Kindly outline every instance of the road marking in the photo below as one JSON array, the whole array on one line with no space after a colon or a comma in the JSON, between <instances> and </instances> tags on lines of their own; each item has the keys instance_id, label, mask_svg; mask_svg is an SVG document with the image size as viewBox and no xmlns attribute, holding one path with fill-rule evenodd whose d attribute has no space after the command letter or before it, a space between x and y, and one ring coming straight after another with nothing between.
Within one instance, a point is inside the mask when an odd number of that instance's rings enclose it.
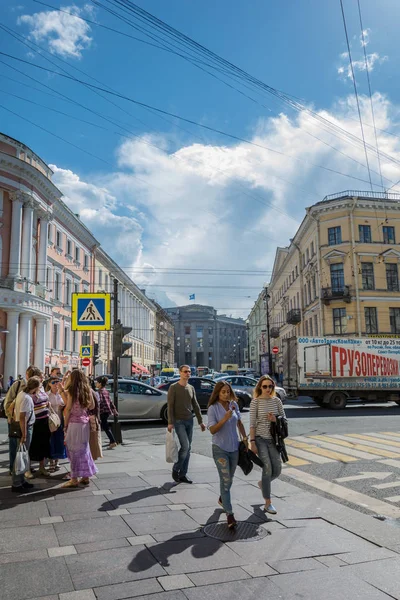
<instances>
[{"instance_id":1,"label":"road marking","mask_svg":"<svg viewBox=\"0 0 400 600\"><path fill-rule=\"evenodd\" d=\"M366 451L365 452L370 454L380 456L378 457L387 456L385 451L376 450L360 444L356 443L352 443L348 441L336 439L336 437L324 436L312 436L315 437L322 438L332 442L340 446L344 446L344 447L353 449L358 450Z\"/></svg>"},{"instance_id":2,"label":"road marking","mask_svg":"<svg viewBox=\"0 0 400 600\"><path fill-rule=\"evenodd\" d=\"M377 462L388 465L389 466L397 468L400 468L400 462L399 460L385 459L386 460L381 460L377 461Z\"/></svg>"},{"instance_id":3,"label":"road marking","mask_svg":"<svg viewBox=\"0 0 400 600\"><path fill-rule=\"evenodd\" d=\"M290 450L290 454L294 456L302 458L308 461L320 464L324 464L336 462L333 459L318 455L312 454L303 450L296 448L291 444Z\"/></svg>"},{"instance_id":4,"label":"road marking","mask_svg":"<svg viewBox=\"0 0 400 600\"><path fill-rule=\"evenodd\" d=\"M392 436L396 438L400 438L400 434L393 432L380 432L383 434L390 436Z\"/></svg>"},{"instance_id":5,"label":"road marking","mask_svg":"<svg viewBox=\"0 0 400 600\"><path fill-rule=\"evenodd\" d=\"M374 437L373 435L361 434L357 434L351 433L352 437L354 437L358 439L376 442L379 444L386 445L390 447L396 447L394 448L400 447L400 439L398 442L393 440L382 441L382 439L380 438Z\"/></svg>"},{"instance_id":6,"label":"road marking","mask_svg":"<svg viewBox=\"0 0 400 600\"><path fill-rule=\"evenodd\" d=\"M316 454L339 461L344 462L353 462L357 460L357 459L338 452L329 451L321 448L317 448L305 443L296 441L288 438L285 442L289 447L293 447L303 449L308 451L314 454Z\"/></svg>"},{"instance_id":7,"label":"road marking","mask_svg":"<svg viewBox=\"0 0 400 600\"><path fill-rule=\"evenodd\" d=\"M301 470L289 468L284 471L284 475L289 477L297 481L336 497L367 509L377 514L393 518L400 518L400 508L392 506L385 502L337 484L330 482Z\"/></svg>"},{"instance_id":8,"label":"road marking","mask_svg":"<svg viewBox=\"0 0 400 600\"><path fill-rule=\"evenodd\" d=\"M348 482L369 479L376 479L381 480L388 477L393 474L389 472L360 472L360 475L348 476L339 478L335 478L335 481L342 482ZM374 487L380 487L378 486L371 486Z\"/></svg>"},{"instance_id":9,"label":"road marking","mask_svg":"<svg viewBox=\"0 0 400 600\"><path fill-rule=\"evenodd\" d=\"M380 484L372 485L371 487L378 489L387 489L393 487L400 487L400 481L397 481L393 482L389 482Z\"/></svg>"},{"instance_id":10,"label":"road marking","mask_svg":"<svg viewBox=\"0 0 400 600\"><path fill-rule=\"evenodd\" d=\"M307 462L309 461L303 460L294 456L288 455L288 459L289 458L287 465L288 464L291 466L301 466L306 465L311 463Z\"/></svg>"},{"instance_id":11,"label":"road marking","mask_svg":"<svg viewBox=\"0 0 400 600\"><path fill-rule=\"evenodd\" d=\"M398 496L393 496L385 498L385 500L392 502L400 502L400 495L396 495Z\"/></svg>"},{"instance_id":12,"label":"road marking","mask_svg":"<svg viewBox=\"0 0 400 600\"><path fill-rule=\"evenodd\" d=\"M369 452L390 458L400 458L400 453L398 452L389 451L386 446L373 442L364 441L361 445L360 441L350 435L344 435L334 434L332 437L335 439L341 440L351 444L356 449L364 450Z\"/></svg>"},{"instance_id":13,"label":"road marking","mask_svg":"<svg viewBox=\"0 0 400 600\"><path fill-rule=\"evenodd\" d=\"M307 441L312 444L318 445L335 451L339 450L344 453L365 460L371 460L375 457L365 452L358 451L353 448L345 449L336 443L332 443L328 441L325 441L325 436L307 436ZM293 439L299 439L297 436Z\"/></svg>"}]
</instances>

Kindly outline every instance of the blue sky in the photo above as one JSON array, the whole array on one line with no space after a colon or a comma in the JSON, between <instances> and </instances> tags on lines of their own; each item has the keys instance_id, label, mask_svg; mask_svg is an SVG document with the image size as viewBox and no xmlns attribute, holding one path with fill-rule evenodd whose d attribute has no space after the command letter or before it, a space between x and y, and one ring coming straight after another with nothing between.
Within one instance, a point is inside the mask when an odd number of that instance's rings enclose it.
<instances>
[{"instance_id":1,"label":"blue sky","mask_svg":"<svg viewBox=\"0 0 400 600\"><path fill-rule=\"evenodd\" d=\"M54 66L2 31L0 39L0 51L55 70L62 68L89 82L86 75L73 70L74 66L127 96L280 151L290 158L240 143L170 117L163 118L130 103L113 98L119 109L83 86L0 56L0 76L1 104L88 152L84 153L0 108L0 130L24 142L55 168L55 182L63 192L67 202L93 230L107 250L135 280L155 291L163 288L172 302L183 303L193 291L197 301L216 305L223 312L246 315L260 286L270 277L276 245L286 245L304 215L304 208L328 194L345 189L368 189L368 185L312 166L318 164L368 180L366 169L353 161L365 162L362 147L332 135L304 113L297 113L268 94L242 89L258 101L253 102L177 56L107 31L29 0L19 3L6 0L2 23L50 52ZM229 0L193 2L159 0L137 4L275 88L287 92L360 137L351 79L347 76L348 62L339 0L311 0L279 2ZM398 116L400 100L397 74L400 54L395 28L400 19L400 4L393 0L361 0L362 15L378 127L399 135ZM344 4L364 122L371 123L356 1L344 0ZM43 0L49 4L138 37L145 37L89 1ZM242 275L178 275L165 269L240 269ZM379 132L380 150L400 159L398 138ZM7 91L94 123L94 127L3 93ZM381 163L388 187L400 178L400 168L391 161ZM89 110L65 101L54 91L42 87L51 97L8 78L40 88L44 84L86 106ZM373 145L373 129L366 124L367 140ZM38 80L34 82L6 65L10 65ZM95 114L123 123L120 128ZM377 170L376 155L371 151L371 165ZM333 145L350 158L331 150L326 144ZM223 285L238 285L237 290L218 286Z\"/></svg>"}]
</instances>

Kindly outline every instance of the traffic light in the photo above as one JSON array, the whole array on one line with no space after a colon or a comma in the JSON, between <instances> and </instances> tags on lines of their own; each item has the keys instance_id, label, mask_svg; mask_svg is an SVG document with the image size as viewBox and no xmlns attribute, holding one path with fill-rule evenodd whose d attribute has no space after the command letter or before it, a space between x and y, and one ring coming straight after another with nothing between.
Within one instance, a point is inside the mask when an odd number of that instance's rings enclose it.
<instances>
[{"instance_id":1,"label":"traffic light","mask_svg":"<svg viewBox=\"0 0 400 600\"><path fill-rule=\"evenodd\" d=\"M131 348L132 344L131 342L124 342L122 339L132 331L132 327L125 327L119 323L113 326L113 352L114 356L123 356L125 352Z\"/></svg>"},{"instance_id":2,"label":"traffic light","mask_svg":"<svg viewBox=\"0 0 400 600\"><path fill-rule=\"evenodd\" d=\"M97 362L99 359L99 344L95 342L93 345L93 356L94 364L97 364Z\"/></svg>"}]
</instances>

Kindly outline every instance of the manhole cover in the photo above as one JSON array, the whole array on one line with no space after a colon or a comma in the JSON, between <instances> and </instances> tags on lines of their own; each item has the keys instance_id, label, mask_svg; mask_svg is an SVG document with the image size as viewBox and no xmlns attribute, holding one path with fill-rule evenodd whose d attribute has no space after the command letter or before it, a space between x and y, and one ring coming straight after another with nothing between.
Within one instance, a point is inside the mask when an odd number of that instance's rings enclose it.
<instances>
[{"instance_id":1,"label":"manhole cover","mask_svg":"<svg viewBox=\"0 0 400 600\"><path fill-rule=\"evenodd\" d=\"M204 527L203 531L207 536L224 542L233 541L257 541L272 533L260 525L262 524L243 522L238 522L237 527L232 530L228 528L226 523L212 523Z\"/></svg>"}]
</instances>

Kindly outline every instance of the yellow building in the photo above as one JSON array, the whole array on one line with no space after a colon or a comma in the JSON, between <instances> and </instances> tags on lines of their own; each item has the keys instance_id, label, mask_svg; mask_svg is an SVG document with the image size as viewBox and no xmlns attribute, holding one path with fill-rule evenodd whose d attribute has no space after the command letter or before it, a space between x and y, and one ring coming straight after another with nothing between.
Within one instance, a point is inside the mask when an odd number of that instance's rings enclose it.
<instances>
[{"instance_id":1,"label":"yellow building","mask_svg":"<svg viewBox=\"0 0 400 600\"><path fill-rule=\"evenodd\" d=\"M297 337L400 335L400 293L398 268L400 257L400 194L347 191L325 197L322 201L306 209L306 216L288 247L277 249L271 280L268 289L272 343L281 350L274 359L274 372L282 371L284 354L291 350L291 340Z\"/></svg>"}]
</instances>

